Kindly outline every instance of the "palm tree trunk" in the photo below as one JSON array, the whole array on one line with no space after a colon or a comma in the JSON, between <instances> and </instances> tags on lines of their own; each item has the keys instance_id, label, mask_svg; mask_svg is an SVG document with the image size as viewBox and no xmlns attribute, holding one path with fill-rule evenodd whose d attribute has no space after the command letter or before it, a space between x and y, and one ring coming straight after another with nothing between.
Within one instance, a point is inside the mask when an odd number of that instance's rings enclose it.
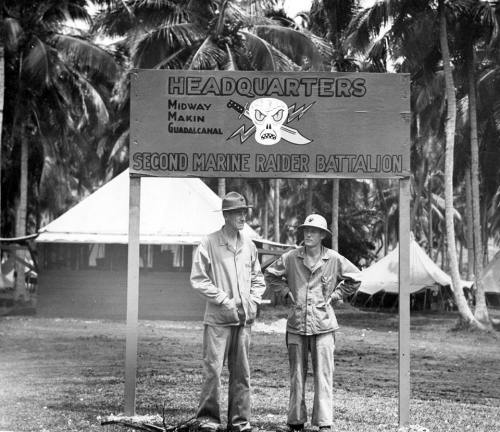
<instances>
[{"instance_id":1,"label":"palm tree trunk","mask_svg":"<svg viewBox=\"0 0 500 432\"><path fill-rule=\"evenodd\" d=\"M314 179L310 178L306 180L307 185L306 206L306 215L308 215L312 213L313 192L313 180Z\"/></svg>"},{"instance_id":2,"label":"palm tree trunk","mask_svg":"<svg viewBox=\"0 0 500 432\"><path fill-rule=\"evenodd\" d=\"M433 215L432 198L431 179L429 179L428 186L428 191L427 196L428 194L428 253L429 257L432 257L433 245L434 240L433 237Z\"/></svg>"},{"instance_id":3,"label":"palm tree trunk","mask_svg":"<svg viewBox=\"0 0 500 432\"><path fill-rule=\"evenodd\" d=\"M471 178L471 172L470 167L467 167L465 171L465 185L466 207L466 234L467 256L468 263L467 264L467 280L471 280L474 274L474 249L473 226L472 195Z\"/></svg>"},{"instance_id":4,"label":"palm tree trunk","mask_svg":"<svg viewBox=\"0 0 500 432\"><path fill-rule=\"evenodd\" d=\"M280 240L280 179L275 179L274 186L274 237L274 241L279 242Z\"/></svg>"},{"instance_id":5,"label":"palm tree trunk","mask_svg":"<svg viewBox=\"0 0 500 432\"><path fill-rule=\"evenodd\" d=\"M20 184L19 199L16 211L16 224L15 233L16 237L22 237L26 235L27 204L28 184L28 149L27 136L21 128L21 150L20 173ZM16 271L17 275L16 280L14 297L16 301L28 301L24 275L24 265L18 260L16 260ZM25 259L24 254L17 252L19 259Z\"/></svg>"},{"instance_id":6,"label":"palm tree trunk","mask_svg":"<svg viewBox=\"0 0 500 432\"><path fill-rule=\"evenodd\" d=\"M484 199L480 206L482 208L481 215L481 229L483 239L487 239L488 225L488 216L487 218L488 203ZM484 240L483 245L483 257L482 255L483 268L488 264L489 260L488 242Z\"/></svg>"},{"instance_id":7,"label":"palm tree trunk","mask_svg":"<svg viewBox=\"0 0 500 432\"><path fill-rule=\"evenodd\" d=\"M339 209L339 181L338 177L333 179L332 200L332 221L331 225L332 237L332 249L338 251L338 231Z\"/></svg>"},{"instance_id":8,"label":"palm tree trunk","mask_svg":"<svg viewBox=\"0 0 500 432\"><path fill-rule=\"evenodd\" d=\"M5 86L5 65L4 48L0 35L0 227L3 226L2 221L2 208L1 204L2 200L2 188L1 184L2 174L2 165L3 163L2 158L3 154L2 149L2 139L3 117L4 100ZM2 233L0 229L0 238L3 233ZM0 13L0 23L1 21L1 11Z\"/></svg>"},{"instance_id":9,"label":"palm tree trunk","mask_svg":"<svg viewBox=\"0 0 500 432\"><path fill-rule=\"evenodd\" d=\"M265 194L264 201L263 223L263 230L262 234L265 239L269 238L268 237L269 229L269 202L267 194Z\"/></svg>"},{"instance_id":10,"label":"palm tree trunk","mask_svg":"<svg viewBox=\"0 0 500 432\"><path fill-rule=\"evenodd\" d=\"M226 195L226 179L224 178L218 178L218 196L220 197L224 197L222 196Z\"/></svg>"},{"instance_id":11,"label":"palm tree trunk","mask_svg":"<svg viewBox=\"0 0 500 432\"><path fill-rule=\"evenodd\" d=\"M421 201L422 193L427 173L425 162L423 159L418 170L418 175L414 175L415 185L415 189L416 189L414 201L410 217L411 231L414 231L415 229L416 220Z\"/></svg>"},{"instance_id":12,"label":"palm tree trunk","mask_svg":"<svg viewBox=\"0 0 500 432\"><path fill-rule=\"evenodd\" d=\"M479 184L479 151L477 125L477 108L476 91L474 75L474 54L472 41L469 35L466 58L469 93L470 140L471 142L471 172L473 223L473 229L475 264L475 269L474 273L476 305L474 313L475 318L480 322L486 325L491 325L486 303L484 287L482 282L483 266L483 260L481 259L482 249L480 207Z\"/></svg>"},{"instance_id":13,"label":"palm tree trunk","mask_svg":"<svg viewBox=\"0 0 500 432\"><path fill-rule=\"evenodd\" d=\"M439 0L440 42L444 70L447 105L447 115L445 128L446 134L445 167L445 213L447 245L453 290L458 310L463 321L468 325L474 325L478 327L483 327L475 318L470 309L465 298L461 284L461 280L458 265L455 236L453 194L453 174L454 152L454 141L456 121L456 102L455 89L451 66L451 62L448 44L447 27L444 4L444 0Z\"/></svg>"}]
</instances>

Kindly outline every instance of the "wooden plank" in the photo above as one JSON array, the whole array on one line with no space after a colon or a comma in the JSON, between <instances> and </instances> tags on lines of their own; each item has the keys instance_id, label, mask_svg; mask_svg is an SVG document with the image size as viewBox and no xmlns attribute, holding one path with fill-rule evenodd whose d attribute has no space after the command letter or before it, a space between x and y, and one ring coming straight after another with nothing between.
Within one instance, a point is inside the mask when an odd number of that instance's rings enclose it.
<instances>
[{"instance_id":1,"label":"wooden plank","mask_svg":"<svg viewBox=\"0 0 500 432\"><path fill-rule=\"evenodd\" d=\"M408 426L409 422L410 388L410 294L409 290L410 284L410 182L409 178L399 179L399 426Z\"/></svg>"},{"instance_id":2,"label":"wooden plank","mask_svg":"<svg viewBox=\"0 0 500 432\"><path fill-rule=\"evenodd\" d=\"M135 415L136 372L137 368L138 314L139 282L139 256L140 198L140 189L141 181L140 177L130 177L129 214L129 233L128 256L127 293L126 345L125 374L125 415L131 416Z\"/></svg>"}]
</instances>

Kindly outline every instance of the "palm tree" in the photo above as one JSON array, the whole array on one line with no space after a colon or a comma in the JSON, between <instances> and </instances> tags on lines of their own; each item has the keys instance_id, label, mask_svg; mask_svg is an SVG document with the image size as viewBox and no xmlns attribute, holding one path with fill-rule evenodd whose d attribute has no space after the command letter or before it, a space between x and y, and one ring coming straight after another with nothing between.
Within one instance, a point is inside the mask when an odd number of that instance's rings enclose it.
<instances>
[{"instance_id":1,"label":"palm tree","mask_svg":"<svg viewBox=\"0 0 500 432\"><path fill-rule=\"evenodd\" d=\"M277 5L272 2L262 5L254 1L202 0L145 1L133 0L129 2L101 0L102 10L96 17L95 28L110 36L123 39L121 43L130 54L131 67L140 68L169 69L248 70L283 71L295 71L311 67L317 70L328 70L332 50L330 44L305 29L294 28L281 14L277 17L273 8ZM219 195L227 187L222 179L217 187ZM274 182L274 196L279 196L278 182ZM279 232L279 218L274 218L275 231ZM128 99L128 93L123 99Z\"/></svg>"},{"instance_id":2,"label":"palm tree","mask_svg":"<svg viewBox=\"0 0 500 432\"><path fill-rule=\"evenodd\" d=\"M440 0L436 11L433 2L414 2L405 0L397 1L388 0L378 2L372 7L360 12L351 23L348 33L351 46L371 53L377 51L387 52L376 47L383 45L389 46L393 57L403 59L403 66L409 67L414 77L417 72L426 73L425 65L437 63L438 55L442 58L447 104L447 114L445 126L446 146L445 174L446 229L448 253L454 293L461 318L467 325L483 327L474 317L465 299L461 285L455 242L454 210L453 203L453 158L456 116L456 100L448 41L445 3ZM384 33L380 37L380 32L384 27ZM440 35L436 40L435 35Z\"/></svg>"},{"instance_id":3,"label":"palm tree","mask_svg":"<svg viewBox=\"0 0 500 432\"><path fill-rule=\"evenodd\" d=\"M5 56L7 69L4 89L10 94L6 111L8 122L5 128L10 149L20 148L19 179L19 191L16 207L15 237L25 236L28 206L29 164L29 146L41 143L44 148L50 147L56 136L65 141L69 130L81 130L93 114L95 119L107 120L101 116L107 111L104 102L91 82L93 71L112 75L117 71L111 57L104 51L81 37L64 33L63 23L68 19L89 19L85 0L45 1L10 0L4 2L2 30L7 42ZM23 270L19 267L16 289L16 298L25 298ZM41 151L42 161L45 154ZM59 154L55 148L54 154Z\"/></svg>"},{"instance_id":4,"label":"palm tree","mask_svg":"<svg viewBox=\"0 0 500 432\"><path fill-rule=\"evenodd\" d=\"M0 226L4 226L2 218L2 187L1 183L2 173L2 145L1 147L2 139L3 117L4 106L5 68L5 54L4 41L3 35L0 31ZM0 26L2 26L3 20L3 8L0 8ZM0 237L3 235L0 229Z\"/></svg>"},{"instance_id":5,"label":"palm tree","mask_svg":"<svg viewBox=\"0 0 500 432\"><path fill-rule=\"evenodd\" d=\"M355 70L352 60L348 58L343 43L345 36L345 32L354 14L357 2L351 0L347 1L333 0L313 0L307 21L313 33L330 41L333 47L333 55L331 66L331 71L350 71ZM331 210L332 218L331 226L332 232L332 248L338 251L339 228L338 224L339 214L339 197L340 181L337 177L332 180L332 206ZM312 213L312 191L313 179L307 180L308 188L307 213Z\"/></svg>"},{"instance_id":6,"label":"palm tree","mask_svg":"<svg viewBox=\"0 0 500 432\"><path fill-rule=\"evenodd\" d=\"M496 40L495 35L498 23L495 13L495 8L488 2L476 0L468 4L466 9L460 10L459 20L460 30L458 34L464 37L457 37L459 48L464 56L467 97L463 100L468 109L468 123L470 147L470 154L472 221L471 229L473 240L475 258L474 263L474 275L476 299L475 317L485 325L491 325L486 304L484 288L482 284L483 262L481 258L483 249L483 235L487 243L487 234L481 232L480 185L479 143L478 134L478 111L476 69L476 50L482 54L482 63L495 55L494 52Z\"/></svg>"},{"instance_id":7,"label":"palm tree","mask_svg":"<svg viewBox=\"0 0 500 432\"><path fill-rule=\"evenodd\" d=\"M448 44L448 37L447 24L443 0L439 0L439 38L443 61L447 102L446 137L445 172L445 213L448 255L450 262L450 267L452 284L458 309L465 322L469 324L475 323L479 325L472 314L463 294L457 258L454 219L453 194L453 165L455 136L456 114L456 103L455 88L451 66L450 54Z\"/></svg>"}]
</instances>

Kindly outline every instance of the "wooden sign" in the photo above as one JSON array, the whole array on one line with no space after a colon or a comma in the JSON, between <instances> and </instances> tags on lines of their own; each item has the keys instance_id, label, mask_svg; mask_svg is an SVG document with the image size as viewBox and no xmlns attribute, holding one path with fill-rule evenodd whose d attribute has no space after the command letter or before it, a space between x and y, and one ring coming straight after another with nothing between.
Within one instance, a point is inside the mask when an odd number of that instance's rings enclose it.
<instances>
[{"instance_id":1,"label":"wooden sign","mask_svg":"<svg viewBox=\"0 0 500 432\"><path fill-rule=\"evenodd\" d=\"M131 92L131 122L130 173L151 176L242 177L276 177L287 178L316 177L320 178L339 177L345 178L406 177L410 175L410 139L409 76L404 74L228 72L222 71L138 70L133 73Z\"/></svg>"}]
</instances>

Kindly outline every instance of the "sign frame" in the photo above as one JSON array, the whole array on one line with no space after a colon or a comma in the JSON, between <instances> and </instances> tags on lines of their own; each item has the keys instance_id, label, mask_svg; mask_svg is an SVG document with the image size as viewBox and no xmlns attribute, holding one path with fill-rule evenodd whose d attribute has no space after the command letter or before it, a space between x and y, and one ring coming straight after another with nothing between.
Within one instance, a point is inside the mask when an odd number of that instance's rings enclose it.
<instances>
[{"instance_id":1,"label":"sign frame","mask_svg":"<svg viewBox=\"0 0 500 432\"><path fill-rule=\"evenodd\" d=\"M410 277L410 173L409 150L410 142L409 123L411 115L409 110L410 80L408 74L378 74L322 73L321 77L339 77L346 79L377 75L389 76L395 82L406 109L399 110L400 120L393 113L391 122L381 124L386 129L401 121L404 125L404 141L401 148L407 153L403 171L397 172L364 172L360 177L358 172L349 172L339 171L323 173L305 171L299 172L275 172L266 176L259 175L255 172L245 171L241 175L225 171L204 172L200 177L213 177L322 178L394 178L399 180L399 309L398 345L399 353L398 370L399 374L398 381L399 387L398 410L399 426L409 425L410 385L410 297L409 293ZM135 415L137 363L138 325L140 222L140 201L141 177L154 175L159 176L185 177L196 175L195 171L149 172L143 170L131 169L130 176L129 205L129 231L128 254L125 374L124 411L127 416ZM141 74L147 75L154 72L147 70L138 70L132 73L131 108L131 129L130 148L131 166L134 162L134 157L143 144L140 138L141 130L148 126L147 117L154 109L146 97L138 103L137 80ZM165 129L160 127L156 118L147 139L156 140L165 133ZM268 78L283 77L298 78L292 73L257 73L253 75ZM160 70L153 73L168 76L185 76L185 71L172 71ZM319 74L311 73L303 73L299 75L312 78ZM234 72L226 73L227 76L241 76ZM287 154L286 147L281 146L282 154ZM170 149L171 142L167 141L166 148ZM265 149L269 155L275 150ZM212 76L214 71L209 71ZM253 73L244 72L248 75Z\"/></svg>"}]
</instances>

